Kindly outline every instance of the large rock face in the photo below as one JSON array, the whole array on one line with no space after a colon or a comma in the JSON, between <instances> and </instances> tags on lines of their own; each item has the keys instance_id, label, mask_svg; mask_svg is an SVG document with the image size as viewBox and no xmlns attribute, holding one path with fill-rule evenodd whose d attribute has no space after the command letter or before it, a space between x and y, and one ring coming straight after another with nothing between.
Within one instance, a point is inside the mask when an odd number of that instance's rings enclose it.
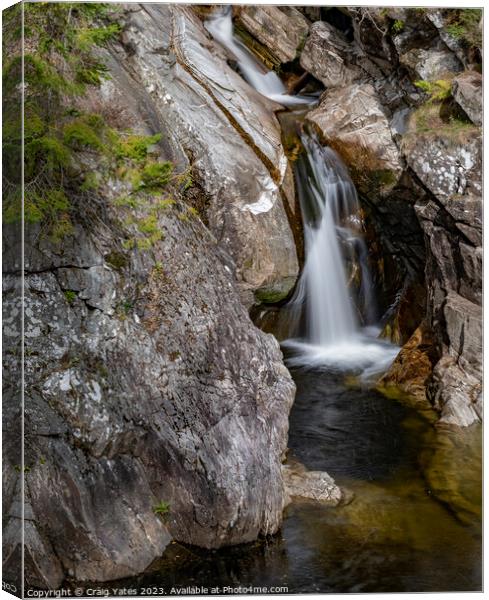
<instances>
[{"instance_id":1,"label":"large rock face","mask_svg":"<svg viewBox=\"0 0 489 600\"><path fill-rule=\"evenodd\" d=\"M208 548L254 540L260 534L275 533L280 523L284 498L280 464L287 443L288 414L295 391L276 340L254 328L239 298L232 274L232 261L225 256L203 224L195 217L189 222L178 219L178 209L172 208L158 222L166 237L149 252L125 252L120 245L116 216L88 232L80 227L72 243L56 248L34 242L27 248L26 321L26 491L29 528L25 536L30 585L57 587L66 574L80 580L108 580L138 573L162 552L171 537ZM168 502L171 509L164 525L152 509L160 501ZM5 300L7 322L16 315L7 293ZM6 474L14 486L19 474L11 464ZM114 253L120 258L113 267Z\"/></svg>"},{"instance_id":2,"label":"large rock face","mask_svg":"<svg viewBox=\"0 0 489 600\"><path fill-rule=\"evenodd\" d=\"M287 166L272 105L255 94L219 57L198 20L187 9L168 6L131 6L127 8L124 42L104 55L112 77L97 94L83 99L81 109L95 109L124 126L148 133L163 133L161 157L174 160L180 172L191 165L195 185L184 193L175 188L174 203L158 211L157 227L165 236L144 251L122 244L133 235L124 208L112 202L124 192L124 183L112 180L101 185L93 204L75 205L76 233L55 245L34 227L26 232L25 327L26 422L25 545L27 585L55 589L68 576L78 580L104 581L137 574L162 553L171 538L209 548L247 542L278 530L285 498L280 464L287 445L288 415L296 391L275 338L255 329L241 300L252 303L249 292L277 285L285 295L294 282L298 267L294 242L281 198ZM5 572L17 570L20 550L19 459L17 455L19 413L14 386L7 388L5 486ZM10 268L4 282L6 368L13 371L18 361L19 259L6 231L6 263ZM186 208L195 200L203 220ZM162 518L154 512L158 504L168 511ZM141 218L140 208L133 208L132 219Z\"/></svg>"},{"instance_id":3,"label":"large rock face","mask_svg":"<svg viewBox=\"0 0 489 600\"><path fill-rule=\"evenodd\" d=\"M243 299L250 306L253 302L252 292L262 289L284 298L294 285L298 272L298 262L294 237L288 221L284 199L294 193L286 176L288 162L281 143L279 124L273 112L277 106L257 93L236 73L228 66L222 52L208 36L201 22L189 8L149 4L136 9L134 4L125 17L124 45L107 60L113 79L106 87L107 102L123 104L136 121L145 120L157 124L168 136L165 142L175 161L191 167L193 175L203 189L209 228L219 242L234 258L237 268L236 275Z\"/></svg>"},{"instance_id":4,"label":"large rock face","mask_svg":"<svg viewBox=\"0 0 489 600\"><path fill-rule=\"evenodd\" d=\"M481 140L480 131L474 127L461 132L433 132L429 134L408 134L404 141L405 157L423 184L433 193L432 197L416 203L416 211L426 235L428 296L427 314L437 345L440 359L435 367L429 391L431 399L441 411L442 421L467 426L481 418L482 323L482 255Z\"/></svg>"}]
</instances>

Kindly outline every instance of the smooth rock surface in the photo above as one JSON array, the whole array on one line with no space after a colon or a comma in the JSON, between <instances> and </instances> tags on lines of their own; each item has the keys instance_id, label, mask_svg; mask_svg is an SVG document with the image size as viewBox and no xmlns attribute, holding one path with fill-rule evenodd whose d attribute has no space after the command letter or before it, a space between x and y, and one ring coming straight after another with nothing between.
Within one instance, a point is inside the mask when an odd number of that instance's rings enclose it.
<instances>
[{"instance_id":1,"label":"smooth rock surface","mask_svg":"<svg viewBox=\"0 0 489 600\"><path fill-rule=\"evenodd\" d=\"M402 168L399 150L393 140L388 117L373 86L369 84L354 83L345 87L328 91L324 94L318 107L307 114L307 119L319 132L322 138L337 151L351 170L352 178L362 192L362 186L372 186L371 178L377 176L380 187L388 187L395 183L402 172ZM362 181L362 175L368 180Z\"/></svg>"},{"instance_id":2,"label":"smooth rock surface","mask_svg":"<svg viewBox=\"0 0 489 600\"><path fill-rule=\"evenodd\" d=\"M307 18L293 6L246 6L239 10L239 20L246 29L263 44L268 47L271 52L282 63L293 61L298 55L307 36L310 24Z\"/></svg>"},{"instance_id":3,"label":"smooth rock surface","mask_svg":"<svg viewBox=\"0 0 489 600\"><path fill-rule=\"evenodd\" d=\"M282 471L286 495L285 504L288 504L294 500L311 500L336 506L344 500L344 495L342 491L335 483L334 479L325 472L319 471L309 471L302 466L294 462L292 465L287 464L282 467Z\"/></svg>"},{"instance_id":4,"label":"smooth rock surface","mask_svg":"<svg viewBox=\"0 0 489 600\"><path fill-rule=\"evenodd\" d=\"M166 5L146 5L140 10L125 14L124 45L109 57L108 66L112 75L112 85L107 86L106 103L122 104L135 122L153 121L152 125L166 132L164 143L176 161L189 168L203 190L209 227L222 247L228 251L236 263L236 275L244 301L250 306L253 302L253 292L261 287L283 289L285 281L294 283L298 273L298 262L294 238L283 203L283 194L293 195L286 173L288 164L281 142L280 126L274 114L277 105L258 94L236 73L228 66L221 49L210 39L201 22L189 8Z\"/></svg>"}]
</instances>

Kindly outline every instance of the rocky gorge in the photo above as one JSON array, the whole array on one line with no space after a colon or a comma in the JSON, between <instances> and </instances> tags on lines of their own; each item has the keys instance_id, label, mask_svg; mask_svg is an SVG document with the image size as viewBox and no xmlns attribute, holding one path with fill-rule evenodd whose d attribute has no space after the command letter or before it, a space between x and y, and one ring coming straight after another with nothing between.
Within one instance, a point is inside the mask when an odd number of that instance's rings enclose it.
<instances>
[{"instance_id":1,"label":"rocky gorge","mask_svg":"<svg viewBox=\"0 0 489 600\"><path fill-rule=\"evenodd\" d=\"M171 541L212 550L271 537L281 530L284 508L297 497L333 507L351 502L353 494L338 486L325 470L286 460L290 416L297 388L282 355L275 318L294 295L305 260L305 239L295 162L303 150L301 131L310 131L342 159L358 192L369 263L379 301L380 338L400 346L393 362L374 382L375 392L399 398L430 416L433 429L459 431L482 421L482 85L479 10L232 6L234 29L245 47L267 67L279 74L290 96L309 97L297 123L284 125L291 108L260 94L243 77L236 59L204 26L217 7L158 4L117 5L104 19L117 27L117 36L93 51L110 75L75 98L77 114L100 114L104 123L140 137L161 136L145 148L152 161L170 163L174 172L163 193L142 180L145 202L133 202L135 168L102 169L99 155L81 146L69 176L85 185L82 195L67 186L73 231L61 238L47 235L44 223L26 219L24 263L20 262L18 224L4 226L4 405L4 573L17 582L23 527L26 587L56 589L66 582L102 582L137 576L169 549ZM19 354L25 378L24 451L20 456ZM473 515L460 490L455 501L438 482L440 501ZM439 470L426 468L434 489ZM18 348L20 327L24 326L24 350ZM23 269L24 298L18 286Z\"/></svg>"}]
</instances>

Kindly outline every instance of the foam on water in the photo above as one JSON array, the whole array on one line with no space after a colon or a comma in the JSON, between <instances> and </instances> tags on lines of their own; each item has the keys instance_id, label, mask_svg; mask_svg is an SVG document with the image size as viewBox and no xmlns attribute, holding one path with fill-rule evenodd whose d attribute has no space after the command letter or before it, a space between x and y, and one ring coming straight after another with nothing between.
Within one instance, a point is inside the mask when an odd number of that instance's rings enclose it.
<instances>
[{"instance_id":1,"label":"foam on water","mask_svg":"<svg viewBox=\"0 0 489 600\"><path fill-rule=\"evenodd\" d=\"M283 344L294 354L286 360L289 365L316 368L324 367L345 370L362 371L361 379L370 380L386 371L399 351L398 347L386 341L377 339L380 329L377 325L377 311L373 284L368 263L368 252L363 236L360 207L355 187L349 176L348 171L337 154L330 148L322 145L314 135L302 134L302 141L306 154L297 171L297 180L304 226L305 246L305 264L294 295L287 308L291 316L293 337ZM347 260L358 267L360 278L358 305L356 307L348 281L346 266ZM303 321L305 314L306 337L299 336ZM362 328L358 315L362 315Z\"/></svg>"},{"instance_id":2,"label":"foam on water","mask_svg":"<svg viewBox=\"0 0 489 600\"><path fill-rule=\"evenodd\" d=\"M265 68L251 53L241 41L234 35L233 28L231 7L224 7L213 14L207 19L204 25L214 39L227 49L230 54L234 57L245 80L262 95L285 106L291 106L308 104L316 100L316 98L289 95L283 83L276 73Z\"/></svg>"}]
</instances>

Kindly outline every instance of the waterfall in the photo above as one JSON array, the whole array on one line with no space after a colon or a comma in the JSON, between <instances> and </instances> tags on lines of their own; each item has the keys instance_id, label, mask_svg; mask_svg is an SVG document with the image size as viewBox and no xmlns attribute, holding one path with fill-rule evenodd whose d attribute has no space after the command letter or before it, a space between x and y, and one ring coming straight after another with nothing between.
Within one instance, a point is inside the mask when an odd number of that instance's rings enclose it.
<instances>
[{"instance_id":1,"label":"waterfall","mask_svg":"<svg viewBox=\"0 0 489 600\"><path fill-rule=\"evenodd\" d=\"M305 152L296 169L298 189L304 226L305 250L305 264L293 297L283 311L287 317L293 337L282 343L294 353L286 361L292 366L332 367L361 370L363 379L377 376L388 368L399 349L390 343L376 338L379 332L373 286L368 261L368 251L363 237L359 203L355 187L344 164L332 149L321 145L314 135L303 133L301 139ZM234 57L245 80L261 94L286 106L309 104L316 98L287 95L285 87L277 74L266 69L233 34L232 13L231 7L225 7L215 13L206 21L205 26L212 36ZM358 279L359 283L355 300L350 279ZM306 334L301 336L301 324L306 321Z\"/></svg>"},{"instance_id":2,"label":"waterfall","mask_svg":"<svg viewBox=\"0 0 489 600\"><path fill-rule=\"evenodd\" d=\"M265 68L233 33L232 8L229 6L217 11L206 20L205 26L214 39L224 46L235 59L244 78L251 86L264 96L286 106L311 103L311 98L288 95L284 85L276 73Z\"/></svg>"},{"instance_id":3,"label":"waterfall","mask_svg":"<svg viewBox=\"0 0 489 600\"><path fill-rule=\"evenodd\" d=\"M345 261L360 271L359 307L364 325L374 325L377 313L372 279L368 263L367 247L363 238L359 203L355 187L349 176L347 169L333 150L320 144L315 135L302 134L301 139L306 155L297 167L297 182L303 217L306 257L304 269L295 295L290 304L300 308L306 301L308 317L308 338L312 343L324 346L350 340L357 334L359 326L354 304L348 289L348 280L345 268Z\"/></svg>"},{"instance_id":4,"label":"waterfall","mask_svg":"<svg viewBox=\"0 0 489 600\"><path fill-rule=\"evenodd\" d=\"M293 365L322 365L351 368L362 367L365 377L384 371L398 352L398 348L389 343L373 338L379 333L376 327L377 313L372 279L368 262L368 251L363 237L360 207L355 187L344 164L331 148L321 145L316 136L303 133L301 139L305 151L297 166L296 174L304 226L305 252L305 264L293 297L286 308L296 336L304 313L306 325L304 337L289 339L285 344L297 353L288 362ZM355 303L351 279L357 279L357 291Z\"/></svg>"}]
</instances>

